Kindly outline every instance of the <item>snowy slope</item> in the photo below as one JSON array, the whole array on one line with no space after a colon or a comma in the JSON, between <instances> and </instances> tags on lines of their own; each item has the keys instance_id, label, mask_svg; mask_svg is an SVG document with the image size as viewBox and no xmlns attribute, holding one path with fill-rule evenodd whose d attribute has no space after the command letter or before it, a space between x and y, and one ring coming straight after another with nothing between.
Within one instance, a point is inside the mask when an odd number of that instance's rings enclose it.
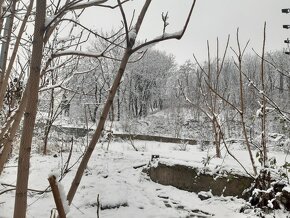
<instances>
[{"instance_id":1,"label":"snowy slope","mask_svg":"<svg viewBox=\"0 0 290 218\"><path fill-rule=\"evenodd\" d=\"M200 215L196 217L209 217L213 215L220 218L227 217L257 217L256 212L249 210L247 214L239 213L239 209L245 204L244 200L239 199L232 197L213 197L202 202L195 193L179 190L170 186L164 186L150 181L148 177L141 172L142 168L135 169L132 167L149 162L151 154L159 154L162 160L171 163L180 163L203 167L202 159L207 156L207 151L201 152L197 146L188 146L187 151L178 151L179 145L167 143L136 141L135 146L139 148L139 152L133 150L129 142L113 142L108 152L99 145L97 150L93 154L74 200L70 208L69 217L90 218L97 217L97 197L99 193L101 203L103 210L100 211L100 217L119 217L139 217L158 217L162 218L173 217L194 217L194 215ZM59 172L66 160L69 152L64 152L61 156L59 152L48 156L43 156L35 153L32 155L31 162L29 189L45 190L49 184L47 180L48 175L52 172ZM28 218L32 218L49 217L51 209L55 207L51 192L42 194L34 192L29 192L28 207ZM0 217L4 218L12 217L15 191L10 191L0 195ZM10 188L3 186L3 183L15 185L16 177L16 170L17 158L13 157L7 165L1 179L0 192ZM224 168L230 168L243 173L239 165L231 158L227 156L225 159L213 159L207 166L214 169L221 164ZM247 152L236 148L235 152L242 163L244 163L246 168L251 171L248 159ZM67 192L76 170L75 166L64 178L61 182L64 186L65 193ZM79 145L76 145L70 165L74 163L82 153L83 147ZM283 164L286 155L282 153L275 153L279 164ZM288 217L281 211L276 211L276 217ZM213 149L208 152L213 154ZM105 143L102 147L106 147Z\"/></svg>"}]
</instances>

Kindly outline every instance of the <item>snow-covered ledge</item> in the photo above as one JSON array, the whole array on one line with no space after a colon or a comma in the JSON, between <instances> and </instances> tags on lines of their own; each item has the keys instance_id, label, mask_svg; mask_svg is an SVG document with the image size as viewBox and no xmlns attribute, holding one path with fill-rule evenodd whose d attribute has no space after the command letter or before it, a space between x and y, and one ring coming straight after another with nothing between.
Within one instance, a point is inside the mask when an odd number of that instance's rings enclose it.
<instances>
[{"instance_id":1,"label":"snow-covered ledge","mask_svg":"<svg viewBox=\"0 0 290 218\"><path fill-rule=\"evenodd\" d=\"M211 171L203 170L199 168L178 164L170 164L166 162L156 161L156 162L148 166L144 171L148 174L152 181L165 185L170 185L180 189L188 191L197 193L201 191L211 191L213 195L220 196L236 196L245 199L249 197L243 195L243 191L250 187L254 180L251 178L241 174L241 175L232 172L227 174L212 173Z\"/></svg>"}]
</instances>

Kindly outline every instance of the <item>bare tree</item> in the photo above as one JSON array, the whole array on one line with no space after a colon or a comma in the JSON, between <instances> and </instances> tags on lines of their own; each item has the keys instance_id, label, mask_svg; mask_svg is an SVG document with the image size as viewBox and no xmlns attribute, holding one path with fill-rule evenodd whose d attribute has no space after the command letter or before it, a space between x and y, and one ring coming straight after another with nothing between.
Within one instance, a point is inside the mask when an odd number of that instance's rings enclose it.
<instances>
[{"instance_id":1,"label":"bare tree","mask_svg":"<svg viewBox=\"0 0 290 218\"><path fill-rule=\"evenodd\" d=\"M219 56L219 41L217 37L217 52L216 63L212 64L211 61L210 48L208 40L207 43L208 53L207 66L204 67L203 68L193 53L193 56L196 63L203 74L203 78L206 85L205 89L201 80L202 80L200 77L200 81L198 84L199 93L197 95L203 96L204 104L196 103L191 99L190 99L188 94L184 88L183 89L181 82L179 85L183 95L186 101L192 106L199 109L206 117L210 120L213 132L214 138L214 142L216 149L216 157L221 159L221 141L222 139L220 130L222 125L221 121L219 118L222 112L221 104L220 106L218 96L214 94L211 90L212 88L216 92L220 92L220 79L225 60L230 38L228 35L226 46L220 63ZM212 69L215 64L215 69Z\"/></svg>"},{"instance_id":2,"label":"bare tree","mask_svg":"<svg viewBox=\"0 0 290 218\"><path fill-rule=\"evenodd\" d=\"M238 60L238 63L235 62L236 67L237 66L239 74L239 107L235 106L235 104L231 103L229 99L217 92L216 91L213 87L209 86L210 90L214 93L233 108L240 116L243 133L246 145L249 155L253 170L255 176L256 174L257 176L257 167L255 164L254 158L253 156L250 142L247 129L246 127L245 106L244 88L242 62L243 64L243 57L246 49L248 45L249 41L247 43L243 49L241 47L239 37L239 29L237 29L236 39L237 41L238 51L232 50L235 54Z\"/></svg>"},{"instance_id":3,"label":"bare tree","mask_svg":"<svg viewBox=\"0 0 290 218\"><path fill-rule=\"evenodd\" d=\"M159 51L151 49L148 49L146 53L142 59L135 63L130 64L127 69L128 69L128 73L126 79L129 85L128 90L128 104L129 116L132 115L136 117L140 117L142 116L146 117L149 111L153 111L157 109L162 110L166 96L165 91L166 83L170 75L169 71L174 65L172 57L165 54Z\"/></svg>"},{"instance_id":4,"label":"bare tree","mask_svg":"<svg viewBox=\"0 0 290 218\"><path fill-rule=\"evenodd\" d=\"M211 69L210 52L209 42L207 43L208 47L208 69L206 73L204 70L201 71L205 73L206 77L205 81L208 87L207 93L203 91L202 87L201 86L201 91L203 95L206 93L208 94L207 99L207 107L210 113L206 113L210 119L212 123L212 126L214 134L214 139L216 150L216 156L221 159L221 135L220 128L222 125L221 120L220 122L219 115L220 115L222 110L220 105L219 104L219 100L218 96L213 94L214 93L210 91L210 87L217 91L215 92L220 92L220 78L224 63L229 43L230 37L229 35L227 41L227 42L221 63L220 64L219 55L219 41L217 37L217 50L216 67L216 71L214 75L213 74Z\"/></svg>"},{"instance_id":5,"label":"bare tree","mask_svg":"<svg viewBox=\"0 0 290 218\"><path fill-rule=\"evenodd\" d=\"M152 0L146 0L139 15L136 23L131 30L129 28L128 23L122 6L120 0L118 0L119 7L122 15L125 28L126 38L126 47L118 71L111 88L101 116L96 129L82 159L68 193L67 198L69 204L71 204L76 192L88 162L104 127L105 122L114 99L116 93L124 73L128 62L131 55L143 48L154 43L166 40L173 39L181 39L184 34L190 19L196 0L193 0L193 2L189 12L184 26L180 32L173 34L165 34L165 32L159 37L141 44L134 47L140 28L149 6Z\"/></svg>"},{"instance_id":6,"label":"bare tree","mask_svg":"<svg viewBox=\"0 0 290 218\"><path fill-rule=\"evenodd\" d=\"M29 166L32 137L36 118L38 97L38 92L42 71L41 67L43 57L44 47L58 24L62 21L62 19L68 11L83 9L92 6L97 6L107 1L106 0L100 1L95 1L88 4L76 0L71 2L67 1L61 8L59 3L55 6L56 8L52 17L48 18L46 16L46 7L47 9L46 1L37 1L35 15L36 13L35 24L30 65L30 72L27 87L27 98L25 108L23 129L21 137L19 158L18 167L16 191L15 201L14 216L19 218L26 217L27 197L27 190L29 174ZM51 63L54 58L70 55L85 56L95 56L99 57L104 55L103 53L98 55L92 55L87 53L83 53L79 51L64 51L62 52L58 52L54 54L47 61L44 67L45 70Z\"/></svg>"},{"instance_id":7,"label":"bare tree","mask_svg":"<svg viewBox=\"0 0 290 218\"><path fill-rule=\"evenodd\" d=\"M262 164L265 168L268 164L267 162L268 158L267 154L266 135L266 105L267 103L266 98L263 94L261 100L261 130L262 128L261 137L261 144L262 150L263 152L261 153L262 157ZM265 21L264 27L263 46L262 50L261 69L260 73L261 87L262 92L266 93L265 92L265 87L264 68L264 61L265 51L266 33L266 23Z\"/></svg>"}]
</instances>

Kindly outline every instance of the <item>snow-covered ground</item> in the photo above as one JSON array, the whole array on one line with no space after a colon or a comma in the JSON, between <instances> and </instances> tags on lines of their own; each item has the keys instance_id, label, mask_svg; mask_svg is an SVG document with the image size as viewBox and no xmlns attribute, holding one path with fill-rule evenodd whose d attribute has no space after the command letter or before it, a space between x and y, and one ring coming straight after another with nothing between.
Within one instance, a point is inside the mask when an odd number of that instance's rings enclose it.
<instances>
[{"instance_id":1,"label":"snow-covered ground","mask_svg":"<svg viewBox=\"0 0 290 218\"><path fill-rule=\"evenodd\" d=\"M207 156L214 154L214 149L200 151L199 145L186 147L176 144L145 141L135 141L134 144L140 151L134 151L130 143L126 141L119 142L115 141L110 144L109 151L106 151L107 143L97 145L74 200L70 208L69 217L76 218L90 218L97 217L97 195L103 208L100 212L100 218L126 217L154 217L158 218L193 217L209 217L213 215L220 218L227 217L258 217L257 212L252 210L247 213L239 213L240 208L245 204L244 200L233 197L213 197L207 200L201 201L195 193L180 190L170 186L164 186L153 182L142 172L142 168L132 168L149 162L152 154L160 154L160 161L171 163L181 163L186 165L203 167ZM68 147L64 153L55 152L45 157L33 151L31 159L29 189L44 190L49 186L47 178L53 172L60 172L68 156ZM50 217L51 209L56 207L51 192L46 193L30 192L28 196L28 218L34 218ZM3 184L15 185L17 168L17 156L13 156L7 165L1 177L0 193L11 188ZM12 218L15 191L10 191L0 195L0 218ZM239 164L228 155L221 159L211 159L207 165L211 170L224 168L231 169L244 173ZM237 144L231 144L231 150L250 173L252 171L247 151ZM61 181L64 187L66 193L69 188L77 167L77 164ZM281 152L271 152L269 156L276 156L277 165L283 165L286 161L290 162L290 157ZM75 163L85 148L75 142L74 151L69 166ZM275 211L275 217L289 217L286 212L281 211ZM274 217L274 214L270 214L266 217Z\"/></svg>"}]
</instances>

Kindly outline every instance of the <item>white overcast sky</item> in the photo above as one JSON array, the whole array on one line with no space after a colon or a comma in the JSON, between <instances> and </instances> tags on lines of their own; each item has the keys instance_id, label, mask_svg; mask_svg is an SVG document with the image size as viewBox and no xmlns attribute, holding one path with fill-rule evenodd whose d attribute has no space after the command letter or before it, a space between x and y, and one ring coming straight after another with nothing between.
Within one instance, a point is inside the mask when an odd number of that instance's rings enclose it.
<instances>
[{"instance_id":1,"label":"white overcast sky","mask_svg":"<svg viewBox=\"0 0 290 218\"><path fill-rule=\"evenodd\" d=\"M266 47L267 51L281 50L287 46L282 41L290 35L290 31L282 28L282 24L290 24L290 15L282 14L281 8L290 8L290 0L198 0L192 15L191 20L186 33L180 41L174 40L159 43L156 47L162 50L174 54L178 63L182 63L188 59L193 59L191 54L195 53L199 60L206 60L207 54L206 42L209 41L213 50L211 55L214 55L215 50L216 38L219 37L221 50L225 44L228 34L231 35L230 45L234 48L236 47L236 30L239 26L241 43L244 44L250 39L250 44L248 49L249 53L253 47L257 51L261 51L263 36L263 27L265 20L267 23L267 36ZM192 0L152 0L138 39L151 39L161 34L163 26L162 27L161 12L169 12L169 25L167 31L168 33L177 31L182 28L191 4ZM90 8L83 17L82 21L87 23L91 28L100 29L107 31L121 26L121 18L119 9L114 9ZM136 9L136 16L145 0L134 0L126 3L125 8L127 19L130 20L134 9ZM116 4L117 0L110 0L110 4Z\"/></svg>"}]
</instances>

